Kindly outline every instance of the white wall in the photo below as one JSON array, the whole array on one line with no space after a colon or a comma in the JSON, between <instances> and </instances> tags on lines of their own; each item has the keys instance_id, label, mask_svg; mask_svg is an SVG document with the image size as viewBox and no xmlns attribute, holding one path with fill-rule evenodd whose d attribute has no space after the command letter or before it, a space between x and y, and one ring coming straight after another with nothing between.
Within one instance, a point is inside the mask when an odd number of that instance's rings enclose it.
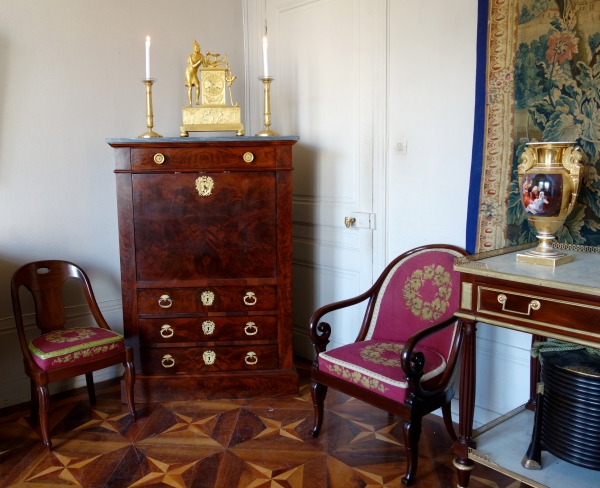
<instances>
[{"instance_id":1,"label":"white wall","mask_svg":"<svg viewBox=\"0 0 600 488\"><path fill-rule=\"evenodd\" d=\"M388 260L408 249L424 244L442 242L465 246L466 219L471 159L475 94L477 0L432 0L425 2L406 0L389 0L389 168L387 219ZM529 394L529 351L531 336L485 324L477 324L477 382L475 427L487 422L526 402ZM407 139L407 155L393 154L397 140ZM454 403L452 411L456 414L458 407Z\"/></svg>"},{"instance_id":2,"label":"white wall","mask_svg":"<svg viewBox=\"0 0 600 488\"><path fill-rule=\"evenodd\" d=\"M144 40L151 35L151 76L158 80L154 86L154 130L164 136L178 136L181 122L181 107L187 104L187 90L183 83L187 57L196 38L203 51L227 53L232 71L238 78L233 86L235 101L245 108L244 43L241 1L237 0L179 0L175 2L163 0L98 0L94 1L62 0L45 1L0 0L0 407L28 400L29 382L24 376L10 301L10 280L13 272L24 263L41 259L66 259L81 265L89 275L97 298L110 325L122 331L119 255L113 151L103 140L107 137L136 137L145 131L145 85L140 81L145 75ZM90 318L79 294L68 298L70 323L84 323ZM116 373L105 371L100 380Z\"/></svg>"}]
</instances>

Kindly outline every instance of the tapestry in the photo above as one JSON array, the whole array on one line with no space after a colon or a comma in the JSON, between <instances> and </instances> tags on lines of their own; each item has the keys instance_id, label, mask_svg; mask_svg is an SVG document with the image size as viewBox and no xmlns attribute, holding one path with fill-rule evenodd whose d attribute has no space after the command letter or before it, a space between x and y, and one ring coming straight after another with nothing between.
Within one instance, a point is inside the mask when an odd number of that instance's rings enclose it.
<instances>
[{"instance_id":1,"label":"tapestry","mask_svg":"<svg viewBox=\"0 0 600 488\"><path fill-rule=\"evenodd\" d=\"M534 141L566 141L578 143L589 158L576 206L557 236L559 242L596 246L600 243L600 0L480 0L480 12L485 11L486 30L479 26L478 41L485 40L485 66L478 52L478 76L485 84L484 89L478 90L476 106L476 122L467 229L467 246L471 251L480 252L535 241L535 232L526 219L518 186L517 169L525 144Z\"/></svg>"}]
</instances>

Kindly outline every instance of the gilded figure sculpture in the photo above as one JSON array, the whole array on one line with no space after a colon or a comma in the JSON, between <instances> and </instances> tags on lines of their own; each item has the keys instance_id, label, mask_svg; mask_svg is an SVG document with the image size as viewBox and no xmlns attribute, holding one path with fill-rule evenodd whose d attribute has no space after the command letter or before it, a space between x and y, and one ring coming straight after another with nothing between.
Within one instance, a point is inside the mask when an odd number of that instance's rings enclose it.
<instances>
[{"instance_id":1,"label":"gilded figure sculpture","mask_svg":"<svg viewBox=\"0 0 600 488\"><path fill-rule=\"evenodd\" d=\"M200 51L200 46L195 39L193 42L193 51L188 58L188 65L185 72L186 82L185 84L188 88L188 96L189 106L192 107L192 89L194 85L196 88L196 105L200 105L199 99L200 95L200 84L198 78L197 72L200 65L206 66L205 58Z\"/></svg>"}]
</instances>

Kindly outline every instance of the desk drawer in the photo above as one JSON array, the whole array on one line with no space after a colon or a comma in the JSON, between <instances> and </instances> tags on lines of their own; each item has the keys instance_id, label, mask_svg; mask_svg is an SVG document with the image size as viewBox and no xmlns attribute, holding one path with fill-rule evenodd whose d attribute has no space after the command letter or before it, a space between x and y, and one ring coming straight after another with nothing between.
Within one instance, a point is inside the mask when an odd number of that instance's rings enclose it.
<instances>
[{"instance_id":1,"label":"desk drawer","mask_svg":"<svg viewBox=\"0 0 600 488\"><path fill-rule=\"evenodd\" d=\"M167 171L182 170L230 169L237 168L244 170L255 168L276 167L275 148L271 147L250 147L238 146L236 147L204 148L187 148L183 147L175 148L135 148L131 150L131 157L132 169L137 170Z\"/></svg>"},{"instance_id":2,"label":"desk drawer","mask_svg":"<svg viewBox=\"0 0 600 488\"><path fill-rule=\"evenodd\" d=\"M277 318L273 316L242 316L240 317L174 318L154 319L139 319L139 326L140 343L145 344L159 343L168 344L205 342L249 341L277 340Z\"/></svg>"},{"instance_id":3,"label":"desk drawer","mask_svg":"<svg viewBox=\"0 0 600 488\"><path fill-rule=\"evenodd\" d=\"M173 374L228 371L241 371L268 370L277 368L277 345L248 345L246 346L218 347L164 348L140 349L142 374Z\"/></svg>"},{"instance_id":4,"label":"desk drawer","mask_svg":"<svg viewBox=\"0 0 600 488\"><path fill-rule=\"evenodd\" d=\"M557 331L565 328L554 324L575 324L578 331L583 332L588 332L600 337L600 306L588 302L557 298L539 293L518 292L513 289L506 289L501 286L488 286L478 285L477 290L477 312L484 322L483 316L487 315L498 320L506 320L510 322L521 321L525 323L541 325Z\"/></svg>"},{"instance_id":5,"label":"desk drawer","mask_svg":"<svg viewBox=\"0 0 600 488\"><path fill-rule=\"evenodd\" d=\"M230 312L277 311L277 291L276 286L233 286L227 287L177 288L138 289L138 314L168 314L210 312Z\"/></svg>"}]
</instances>

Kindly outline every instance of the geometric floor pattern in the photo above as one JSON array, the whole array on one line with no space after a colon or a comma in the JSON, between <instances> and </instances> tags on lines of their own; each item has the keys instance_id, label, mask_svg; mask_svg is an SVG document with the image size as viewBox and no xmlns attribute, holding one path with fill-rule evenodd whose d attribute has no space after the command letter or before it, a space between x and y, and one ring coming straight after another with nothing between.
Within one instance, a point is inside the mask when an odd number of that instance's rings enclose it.
<instances>
[{"instance_id":1,"label":"geometric floor pattern","mask_svg":"<svg viewBox=\"0 0 600 488\"><path fill-rule=\"evenodd\" d=\"M54 448L50 453L43 447L37 426L31 426L25 404L0 417L0 487L24 487L35 488L75 486L86 487L261 488L399 488L405 471L405 460L401 421L385 412L330 389L327 396L324 426L318 439L310 436L313 414L305 365L300 362L301 386L299 396L269 399L196 401L146 404L136 404L139 420L132 422L125 405L121 405L119 385L115 382L97 386L97 404L91 407L84 392L78 391L65 398L51 401L51 436ZM453 488L457 485L451 442L439 417L429 416L424 419L416 487ZM470 488L523 488L527 486L485 467L477 466L471 478Z\"/></svg>"}]
</instances>

